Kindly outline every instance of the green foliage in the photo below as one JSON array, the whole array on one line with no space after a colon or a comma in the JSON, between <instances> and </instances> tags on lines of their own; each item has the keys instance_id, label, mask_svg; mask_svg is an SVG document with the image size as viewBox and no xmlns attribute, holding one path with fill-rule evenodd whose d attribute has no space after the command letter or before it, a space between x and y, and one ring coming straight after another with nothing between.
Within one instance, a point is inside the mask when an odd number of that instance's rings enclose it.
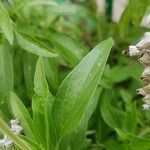
<instances>
[{"instance_id":1,"label":"green foliage","mask_svg":"<svg viewBox=\"0 0 150 150\"><path fill-rule=\"evenodd\" d=\"M1 0L0 3L0 114L2 118L0 118L0 138L4 133L13 141L15 145L12 149L17 150L106 150L149 150L150 146L150 112L143 112L140 108L140 98L136 96L136 89L141 86L140 77L143 67L133 59L128 59L121 55L121 51L127 48L129 44L134 44L148 29L140 26L141 21L145 13L148 12L149 0L129 0L128 4L123 14L119 23L114 23L110 18L110 10L103 14L98 12L96 1L92 0L88 1L84 0L54 0ZM23 129L23 133L19 135L14 135L9 129L4 120L8 123L12 117L18 118ZM112 1L107 1L109 8L111 8Z\"/></svg>"}]
</instances>

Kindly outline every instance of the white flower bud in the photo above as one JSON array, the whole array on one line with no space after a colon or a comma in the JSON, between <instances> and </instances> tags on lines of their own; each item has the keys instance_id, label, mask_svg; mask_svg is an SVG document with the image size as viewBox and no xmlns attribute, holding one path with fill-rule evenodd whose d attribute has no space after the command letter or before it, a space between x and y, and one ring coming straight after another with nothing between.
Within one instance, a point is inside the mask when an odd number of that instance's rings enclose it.
<instances>
[{"instance_id":1,"label":"white flower bud","mask_svg":"<svg viewBox=\"0 0 150 150\"><path fill-rule=\"evenodd\" d=\"M129 56L131 57L135 56L140 55L140 51L138 50L136 46L132 45L130 46L129 47Z\"/></svg>"},{"instance_id":2,"label":"white flower bud","mask_svg":"<svg viewBox=\"0 0 150 150\"><path fill-rule=\"evenodd\" d=\"M11 127L12 127L19 124L19 120L17 119L13 119L9 122L11 122Z\"/></svg>"},{"instance_id":3,"label":"white flower bud","mask_svg":"<svg viewBox=\"0 0 150 150\"><path fill-rule=\"evenodd\" d=\"M150 109L150 105L148 104L143 104L142 107L143 110L149 110Z\"/></svg>"},{"instance_id":4,"label":"white flower bud","mask_svg":"<svg viewBox=\"0 0 150 150\"><path fill-rule=\"evenodd\" d=\"M18 119L14 119L12 120L11 121L11 131L15 134L20 134L22 132L23 128L20 126L19 125L19 120Z\"/></svg>"},{"instance_id":5,"label":"white flower bud","mask_svg":"<svg viewBox=\"0 0 150 150\"><path fill-rule=\"evenodd\" d=\"M142 81L143 81L144 85L148 85L150 82L150 75L149 75L145 77L141 77Z\"/></svg>"},{"instance_id":6,"label":"white flower bud","mask_svg":"<svg viewBox=\"0 0 150 150\"><path fill-rule=\"evenodd\" d=\"M5 140L3 139L1 140L0 141L0 148L3 148L5 145Z\"/></svg>"},{"instance_id":7,"label":"white flower bud","mask_svg":"<svg viewBox=\"0 0 150 150\"><path fill-rule=\"evenodd\" d=\"M149 47L150 45L150 32L146 32L144 35L144 36L140 42L136 44L136 47L139 49L144 49Z\"/></svg>"},{"instance_id":8,"label":"white flower bud","mask_svg":"<svg viewBox=\"0 0 150 150\"><path fill-rule=\"evenodd\" d=\"M9 148L13 146L13 142L7 137L5 138L4 139L5 143L4 146L5 148Z\"/></svg>"},{"instance_id":9,"label":"white flower bud","mask_svg":"<svg viewBox=\"0 0 150 150\"><path fill-rule=\"evenodd\" d=\"M150 66L149 66L145 68L142 74L143 79L144 78L148 76L149 74L150 76Z\"/></svg>"},{"instance_id":10,"label":"white flower bud","mask_svg":"<svg viewBox=\"0 0 150 150\"><path fill-rule=\"evenodd\" d=\"M145 96L143 100L144 100L145 103L150 105L150 94L149 94Z\"/></svg>"},{"instance_id":11,"label":"white flower bud","mask_svg":"<svg viewBox=\"0 0 150 150\"><path fill-rule=\"evenodd\" d=\"M137 94L145 96L147 95L147 92L142 88L136 90Z\"/></svg>"},{"instance_id":12,"label":"white flower bud","mask_svg":"<svg viewBox=\"0 0 150 150\"><path fill-rule=\"evenodd\" d=\"M10 130L16 135L21 133L23 129L20 125L19 127L19 120L17 119L13 119L9 122L11 122L11 126ZM0 141L0 148L11 148L13 145L13 141L10 139L5 135L3 139L1 140Z\"/></svg>"},{"instance_id":13,"label":"white flower bud","mask_svg":"<svg viewBox=\"0 0 150 150\"><path fill-rule=\"evenodd\" d=\"M150 51L148 50L146 50L146 51L140 59L140 62L144 64L145 65L150 65Z\"/></svg>"}]
</instances>

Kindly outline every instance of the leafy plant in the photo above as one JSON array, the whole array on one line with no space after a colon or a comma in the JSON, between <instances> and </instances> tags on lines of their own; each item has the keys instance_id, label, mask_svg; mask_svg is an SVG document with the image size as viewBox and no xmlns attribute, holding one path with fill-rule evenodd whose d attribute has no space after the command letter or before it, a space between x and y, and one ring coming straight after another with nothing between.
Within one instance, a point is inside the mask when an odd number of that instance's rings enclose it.
<instances>
[{"instance_id":1,"label":"leafy plant","mask_svg":"<svg viewBox=\"0 0 150 150\"><path fill-rule=\"evenodd\" d=\"M141 103L141 98L137 96L135 91L141 86L140 76L143 69L142 65L133 59L127 58L121 55L122 51L132 44L134 45L149 28L139 26L144 15L149 13L149 0L129 0L127 6L118 23L113 22L111 18L112 14L114 1L107 1L103 12L99 11L97 1L89 0L53 0L1 0L0 3L0 117L0 127L1 131L0 136L3 140L3 134L15 143L11 149L18 150L22 149L37 150L88 150L135 150L148 150L150 137L150 113L140 109ZM13 135L8 126L10 121L13 117L17 117L20 121L20 125L23 129L23 133L19 135ZM110 37L114 38L115 43L110 54L110 50L113 44L113 40ZM109 38L106 42L102 40ZM88 51L94 47L93 51ZM97 45L101 41L101 43Z\"/></svg>"},{"instance_id":2,"label":"leafy plant","mask_svg":"<svg viewBox=\"0 0 150 150\"><path fill-rule=\"evenodd\" d=\"M42 149L55 149L59 149L59 145L63 137L69 133L76 128L78 124L82 119L93 94L96 88L101 77L103 71L111 48L113 44L113 39L109 39L102 42L98 45L86 56L83 59L70 73L61 84L55 97L49 92L48 85L45 76L44 63L41 57L38 59L35 72L34 83L34 89L35 93L32 99L32 103L33 119L31 119L29 113L16 94L11 92L10 99L13 110L15 117L19 118L25 134L29 139L34 141L34 143L39 143L42 147ZM16 135L10 136L7 127L6 130L3 122L1 129L5 134L9 137L21 148L23 148L20 141L15 139ZM33 145L29 146L29 148L32 149ZM26 140L28 146L30 145ZM66 147L70 147L67 144Z\"/></svg>"}]
</instances>

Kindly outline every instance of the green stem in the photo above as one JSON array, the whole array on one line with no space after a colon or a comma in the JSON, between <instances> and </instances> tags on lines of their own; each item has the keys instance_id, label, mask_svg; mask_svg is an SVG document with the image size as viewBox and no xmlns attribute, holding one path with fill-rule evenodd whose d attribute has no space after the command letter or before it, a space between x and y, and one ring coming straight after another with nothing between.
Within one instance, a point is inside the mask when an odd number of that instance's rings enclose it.
<instances>
[{"instance_id":1,"label":"green stem","mask_svg":"<svg viewBox=\"0 0 150 150\"><path fill-rule=\"evenodd\" d=\"M59 146L61 141L61 137L58 141L57 146L56 144L55 150L59 150Z\"/></svg>"},{"instance_id":2,"label":"green stem","mask_svg":"<svg viewBox=\"0 0 150 150\"><path fill-rule=\"evenodd\" d=\"M0 130L8 136L17 146L24 150L32 150L24 144L17 136L12 133L7 125L2 119L0 116Z\"/></svg>"}]
</instances>

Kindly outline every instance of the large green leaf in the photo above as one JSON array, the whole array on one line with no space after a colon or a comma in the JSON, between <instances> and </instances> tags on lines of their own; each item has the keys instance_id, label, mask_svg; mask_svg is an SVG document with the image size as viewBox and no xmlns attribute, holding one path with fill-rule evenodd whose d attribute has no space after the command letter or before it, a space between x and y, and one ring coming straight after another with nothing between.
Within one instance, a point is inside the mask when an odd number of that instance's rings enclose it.
<instances>
[{"instance_id":1,"label":"large green leaf","mask_svg":"<svg viewBox=\"0 0 150 150\"><path fill-rule=\"evenodd\" d=\"M113 44L113 40L111 38L105 41L104 41L99 44L86 56L83 59L73 70L65 79L61 85L58 90L52 110L54 121L58 138L58 139L70 131L78 124L82 117L85 111L90 99L98 84L104 69L110 50Z\"/></svg>"},{"instance_id":2,"label":"large green leaf","mask_svg":"<svg viewBox=\"0 0 150 150\"><path fill-rule=\"evenodd\" d=\"M11 105L7 102L9 102L9 93L12 89L13 91L13 69L12 60L8 46L5 44L9 44L7 43L2 44L4 45L0 45L0 109L5 116L9 116L10 112L10 108L9 105Z\"/></svg>"},{"instance_id":3,"label":"large green leaf","mask_svg":"<svg viewBox=\"0 0 150 150\"><path fill-rule=\"evenodd\" d=\"M4 7L0 1L0 27L2 31L11 45L13 44L14 37L13 30L12 22L7 11Z\"/></svg>"},{"instance_id":4,"label":"large green leaf","mask_svg":"<svg viewBox=\"0 0 150 150\"><path fill-rule=\"evenodd\" d=\"M15 32L18 44L21 48L31 53L39 56L48 57L56 57L59 55L54 53L53 53L40 46L39 43L37 43L30 41L27 39L22 35L18 32L17 31Z\"/></svg>"},{"instance_id":5,"label":"large green leaf","mask_svg":"<svg viewBox=\"0 0 150 150\"><path fill-rule=\"evenodd\" d=\"M89 102L85 112L80 122L75 129L73 129L70 133L65 136L61 142L60 147L60 149L64 150L64 147L68 147L68 149L71 148L71 150L75 150L79 149L79 150L83 148L86 145L87 141L86 137L88 122L90 118L98 103L100 92L101 94L102 89L99 87L98 86L94 93Z\"/></svg>"},{"instance_id":6,"label":"large green leaf","mask_svg":"<svg viewBox=\"0 0 150 150\"><path fill-rule=\"evenodd\" d=\"M35 138L33 136L33 124L32 120L28 111L17 95L15 93L11 92L10 95L10 100L13 111L15 117L19 118L20 122L21 122L21 126L23 127L25 135L26 135L31 138Z\"/></svg>"},{"instance_id":7,"label":"large green leaf","mask_svg":"<svg viewBox=\"0 0 150 150\"><path fill-rule=\"evenodd\" d=\"M54 99L49 90L47 82L45 76L44 64L42 58L40 57L37 62L36 67L35 75L34 80L34 89L35 93L32 100L33 119L34 129L34 133L38 142L42 144L48 150L50 149L50 146L52 141L50 140L51 136L50 132L51 118L51 110Z\"/></svg>"}]
</instances>

